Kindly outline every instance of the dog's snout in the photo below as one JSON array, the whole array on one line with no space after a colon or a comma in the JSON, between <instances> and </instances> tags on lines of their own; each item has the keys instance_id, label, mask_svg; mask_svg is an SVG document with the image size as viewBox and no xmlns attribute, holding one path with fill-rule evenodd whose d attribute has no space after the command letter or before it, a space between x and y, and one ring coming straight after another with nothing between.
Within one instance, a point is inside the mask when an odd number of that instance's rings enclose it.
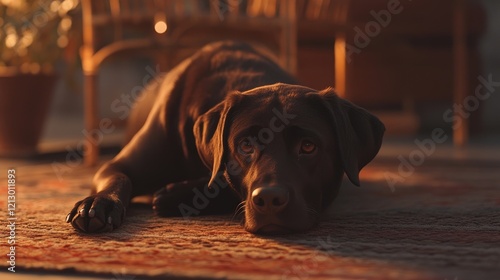
<instances>
[{"instance_id":1,"label":"dog's snout","mask_svg":"<svg viewBox=\"0 0 500 280\"><path fill-rule=\"evenodd\" d=\"M283 188L277 187L259 187L252 192L252 203L256 210L264 214L269 213L275 213L283 210L288 203L289 199L289 192Z\"/></svg>"}]
</instances>

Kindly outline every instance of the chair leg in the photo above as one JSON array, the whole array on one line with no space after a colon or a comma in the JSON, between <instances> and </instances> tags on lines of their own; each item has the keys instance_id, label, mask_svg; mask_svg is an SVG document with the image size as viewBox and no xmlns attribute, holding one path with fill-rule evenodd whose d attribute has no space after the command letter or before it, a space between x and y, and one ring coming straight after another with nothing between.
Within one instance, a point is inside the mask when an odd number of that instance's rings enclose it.
<instances>
[{"instance_id":1,"label":"chair leg","mask_svg":"<svg viewBox=\"0 0 500 280\"><path fill-rule=\"evenodd\" d=\"M85 141L84 162L86 166L94 166L97 162L99 154L99 144L95 132L98 128L98 120L97 97L97 74L85 74L84 79L84 125L86 131L85 135Z\"/></svg>"},{"instance_id":2,"label":"chair leg","mask_svg":"<svg viewBox=\"0 0 500 280\"><path fill-rule=\"evenodd\" d=\"M454 20L453 24L454 28L454 32L453 36L454 40L454 95L453 102L456 104L462 104L467 96L468 81L467 68L467 55L466 30L465 16L466 12L464 0L455 0L454 7ZM462 147L467 144L469 137L469 119L456 112L456 117L460 119L461 125L454 129L453 134L453 142L456 147Z\"/></svg>"},{"instance_id":3,"label":"chair leg","mask_svg":"<svg viewBox=\"0 0 500 280\"><path fill-rule=\"evenodd\" d=\"M297 32L297 26L296 5L295 1L281 0L281 8L284 11L281 11L281 15L283 22L283 29L281 33L281 40L280 44L281 54L281 61L286 70L293 75L297 75Z\"/></svg>"},{"instance_id":4,"label":"chair leg","mask_svg":"<svg viewBox=\"0 0 500 280\"><path fill-rule=\"evenodd\" d=\"M334 46L335 74L334 81L335 85L335 89L337 93L340 97L346 97L346 73L347 69L346 64L346 36L344 32L340 32L336 34Z\"/></svg>"}]
</instances>

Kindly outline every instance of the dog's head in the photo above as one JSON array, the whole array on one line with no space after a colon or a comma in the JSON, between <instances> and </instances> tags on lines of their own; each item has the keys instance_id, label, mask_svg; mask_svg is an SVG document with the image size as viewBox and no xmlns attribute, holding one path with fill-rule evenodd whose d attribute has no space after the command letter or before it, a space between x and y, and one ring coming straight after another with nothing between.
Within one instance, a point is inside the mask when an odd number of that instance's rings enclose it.
<instances>
[{"instance_id":1,"label":"dog's head","mask_svg":"<svg viewBox=\"0 0 500 280\"><path fill-rule=\"evenodd\" d=\"M245 222L246 230L256 233L275 233L307 230L317 223L319 213L332 202L336 195L344 173L348 176L351 182L359 186L359 171L374 158L380 148L385 127L375 116L345 100L338 97L331 88L319 92L309 88L295 85L275 84L260 87L244 92L233 92L222 102L200 117L195 123L194 132L199 155L205 164L213 173L209 186L215 188L224 187L228 184L239 194L244 202Z\"/></svg>"}]
</instances>

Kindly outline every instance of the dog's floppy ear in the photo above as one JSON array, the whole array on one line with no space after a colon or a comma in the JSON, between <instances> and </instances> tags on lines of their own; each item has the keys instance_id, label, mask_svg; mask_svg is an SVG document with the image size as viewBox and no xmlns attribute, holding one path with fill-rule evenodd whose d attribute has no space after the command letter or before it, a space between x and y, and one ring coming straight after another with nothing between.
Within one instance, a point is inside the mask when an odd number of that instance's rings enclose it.
<instances>
[{"instance_id":1,"label":"dog's floppy ear","mask_svg":"<svg viewBox=\"0 0 500 280\"><path fill-rule=\"evenodd\" d=\"M359 171L375 157L381 147L383 135L385 131L385 126L378 118L362 108L355 105L348 101L337 96L332 88L328 88L318 93L327 109L332 119L335 129L339 151L345 173L353 184L359 186Z\"/></svg>"},{"instance_id":2,"label":"dog's floppy ear","mask_svg":"<svg viewBox=\"0 0 500 280\"><path fill-rule=\"evenodd\" d=\"M208 185L211 186L217 176L222 174L220 172L224 166L224 154L227 149L227 144L225 140L227 138L228 128L227 119L231 109L235 101L237 93L234 93L229 96L223 101L199 117L194 124L194 133L196 145L199 155L204 164L211 170L212 174Z\"/></svg>"}]
</instances>

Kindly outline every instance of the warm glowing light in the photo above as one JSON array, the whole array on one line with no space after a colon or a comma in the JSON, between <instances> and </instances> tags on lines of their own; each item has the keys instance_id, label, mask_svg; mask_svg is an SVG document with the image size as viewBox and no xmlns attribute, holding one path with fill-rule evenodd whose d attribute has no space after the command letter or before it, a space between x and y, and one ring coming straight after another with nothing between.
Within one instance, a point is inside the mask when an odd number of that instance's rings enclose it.
<instances>
[{"instance_id":1,"label":"warm glowing light","mask_svg":"<svg viewBox=\"0 0 500 280\"><path fill-rule=\"evenodd\" d=\"M10 33L12 34L7 35L5 39L5 44L7 48L12 48L16 46L18 39L16 34Z\"/></svg>"},{"instance_id":2,"label":"warm glowing light","mask_svg":"<svg viewBox=\"0 0 500 280\"><path fill-rule=\"evenodd\" d=\"M57 45L61 48L63 48L67 46L69 42L68 37L63 35L64 36L60 36L57 41Z\"/></svg>"},{"instance_id":3,"label":"warm glowing light","mask_svg":"<svg viewBox=\"0 0 500 280\"><path fill-rule=\"evenodd\" d=\"M32 44L34 39L33 34L29 31L25 31L22 38L21 38L20 42L23 47L27 47L31 45Z\"/></svg>"},{"instance_id":4,"label":"warm glowing light","mask_svg":"<svg viewBox=\"0 0 500 280\"><path fill-rule=\"evenodd\" d=\"M60 26L62 30L66 31L70 29L72 24L72 21L70 17L66 17L62 19L60 23Z\"/></svg>"},{"instance_id":5,"label":"warm glowing light","mask_svg":"<svg viewBox=\"0 0 500 280\"><path fill-rule=\"evenodd\" d=\"M60 3L56 1L52 1L54 2L51 2L50 6L50 10L55 13L56 12L58 12L60 4Z\"/></svg>"},{"instance_id":6,"label":"warm glowing light","mask_svg":"<svg viewBox=\"0 0 500 280\"><path fill-rule=\"evenodd\" d=\"M65 12L67 12L73 8L73 1L71 0L67 0L63 2L62 2L60 6L61 9Z\"/></svg>"},{"instance_id":7,"label":"warm glowing light","mask_svg":"<svg viewBox=\"0 0 500 280\"><path fill-rule=\"evenodd\" d=\"M155 31L159 34L162 34L166 32L167 30L167 23L165 21L161 20L156 22L154 27Z\"/></svg>"},{"instance_id":8,"label":"warm glowing light","mask_svg":"<svg viewBox=\"0 0 500 280\"><path fill-rule=\"evenodd\" d=\"M25 5L26 5L25 1L7 0L1 0L0 3L4 4L3 5L11 7L11 8L20 9Z\"/></svg>"}]
</instances>

